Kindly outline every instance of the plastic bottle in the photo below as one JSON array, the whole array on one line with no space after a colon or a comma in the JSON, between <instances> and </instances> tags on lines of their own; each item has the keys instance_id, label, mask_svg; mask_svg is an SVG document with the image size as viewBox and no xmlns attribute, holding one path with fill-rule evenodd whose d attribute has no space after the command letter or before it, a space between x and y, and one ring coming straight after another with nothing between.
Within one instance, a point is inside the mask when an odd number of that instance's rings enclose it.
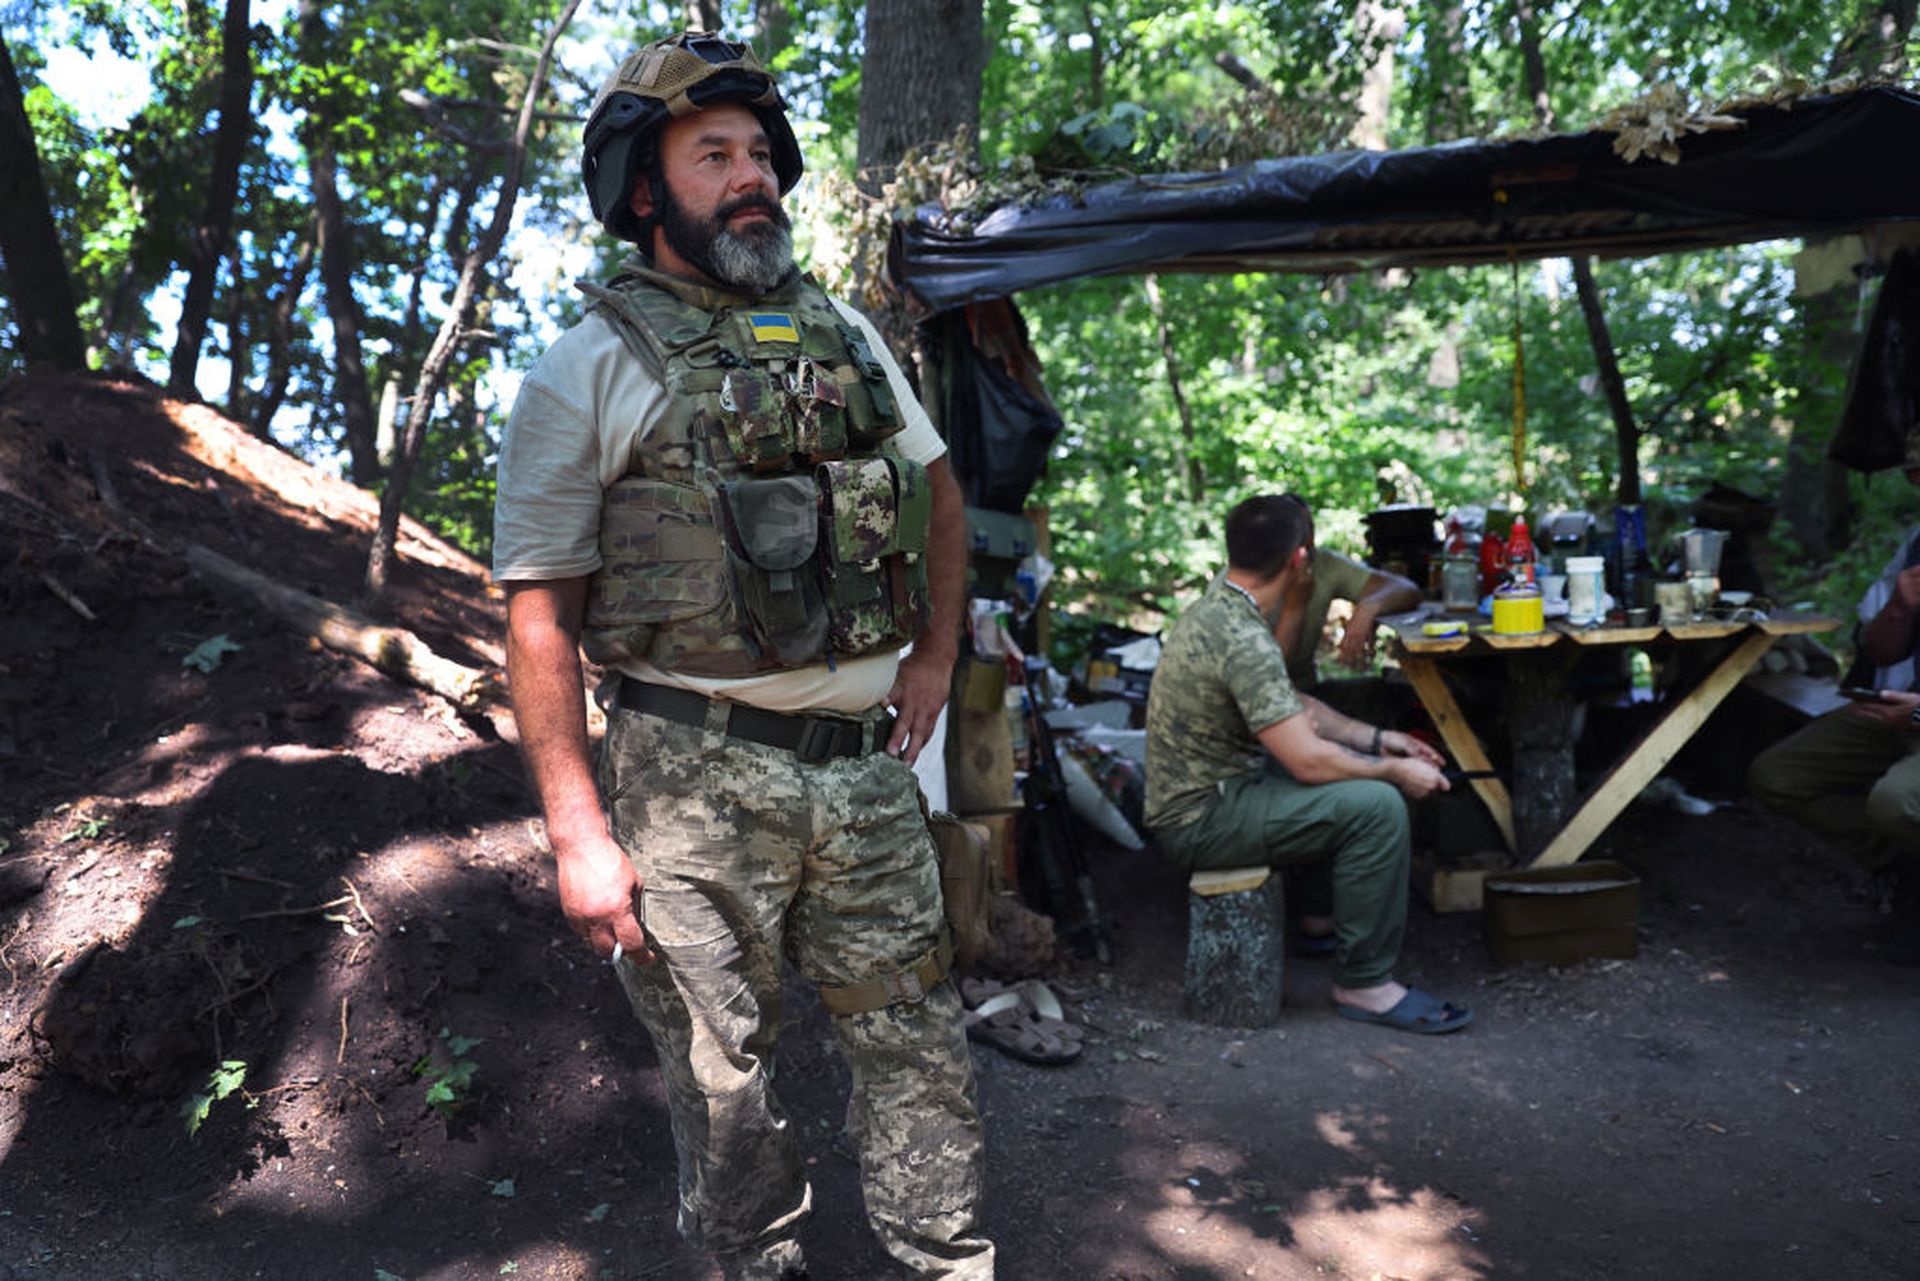
<instances>
[{"instance_id":1,"label":"plastic bottle","mask_svg":"<svg viewBox=\"0 0 1920 1281\"><path fill-rule=\"evenodd\" d=\"M1442 572L1442 598L1444 606L1450 610L1470 610L1476 607L1479 594L1479 570L1477 548L1456 515L1448 520Z\"/></svg>"},{"instance_id":2,"label":"plastic bottle","mask_svg":"<svg viewBox=\"0 0 1920 1281\"><path fill-rule=\"evenodd\" d=\"M1506 542L1495 531L1489 530L1483 536L1480 546L1479 559L1481 575L1480 588L1482 594L1490 593L1501 582L1506 566Z\"/></svg>"},{"instance_id":3,"label":"plastic bottle","mask_svg":"<svg viewBox=\"0 0 1920 1281\"><path fill-rule=\"evenodd\" d=\"M1537 581L1537 569L1536 554L1527 524L1523 516L1516 516L1506 547L1506 568L1509 581L1516 586L1535 586Z\"/></svg>"}]
</instances>

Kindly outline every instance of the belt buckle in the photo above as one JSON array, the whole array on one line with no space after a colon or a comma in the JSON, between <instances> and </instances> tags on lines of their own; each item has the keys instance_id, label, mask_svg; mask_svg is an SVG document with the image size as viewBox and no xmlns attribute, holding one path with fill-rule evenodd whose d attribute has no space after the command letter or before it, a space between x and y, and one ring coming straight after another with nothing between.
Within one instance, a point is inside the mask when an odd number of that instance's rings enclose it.
<instances>
[{"instance_id":1,"label":"belt buckle","mask_svg":"<svg viewBox=\"0 0 1920 1281\"><path fill-rule=\"evenodd\" d=\"M919 1002L925 999L926 991L917 970L906 970L887 975L881 982L895 1002Z\"/></svg>"},{"instance_id":2,"label":"belt buckle","mask_svg":"<svg viewBox=\"0 0 1920 1281\"><path fill-rule=\"evenodd\" d=\"M838 746L840 723L829 719L811 717L803 721L799 739L793 750L796 757L804 764L815 765L823 763L835 757Z\"/></svg>"}]
</instances>

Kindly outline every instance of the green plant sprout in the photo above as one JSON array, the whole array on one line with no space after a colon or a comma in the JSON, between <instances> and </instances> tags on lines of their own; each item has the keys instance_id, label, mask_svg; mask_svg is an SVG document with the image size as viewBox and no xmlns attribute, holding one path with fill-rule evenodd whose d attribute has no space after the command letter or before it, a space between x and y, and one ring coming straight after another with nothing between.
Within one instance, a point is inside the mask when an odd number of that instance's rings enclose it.
<instances>
[{"instance_id":1,"label":"green plant sprout","mask_svg":"<svg viewBox=\"0 0 1920 1281\"><path fill-rule=\"evenodd\" d=\"M227 1060L210 1073L205 1091L191 1096L183 1105L181 1111L189 1135L194 1137L207 1118L213 1105L237 1093L242 1094L250 1111L257 1106L257 1100L245 1092L243 1085L248 1069L247 1062L240 1060Z\"/></svg>"},{"instance_id":2,"label":"green plant sprout","mask_svg":"<svg viewBox=\"0 0 1920 1281\"><path fill-rule=\"evenodd\" d=\"M433 1050L422 1056L412 1067L413 1074L427 1080L428 1086L425 1097L427 1104L444 1117L452 1118L470 1095L472 1084L478 1065L467 1056L473 1048L482 1043L482 1039L455 1036L444 1026L438 1034L447 1051L447 1062L438 1061Z\"/></svg>"}]
</instances>

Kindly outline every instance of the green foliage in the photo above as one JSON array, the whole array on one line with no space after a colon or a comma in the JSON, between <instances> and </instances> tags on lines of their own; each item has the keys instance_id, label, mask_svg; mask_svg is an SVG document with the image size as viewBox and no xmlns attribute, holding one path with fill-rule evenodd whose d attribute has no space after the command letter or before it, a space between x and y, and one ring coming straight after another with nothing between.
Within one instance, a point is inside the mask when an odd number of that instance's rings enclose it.
<instances>
[{"instance_id":1,"label":"green foliage","mask_svg":"<svg viewBox=\"0 0 1920 1281\"><path fill-rule=\"evenodd\" d=\"M444 1026L439 1032L440 1046L427 1052L411 1068L412 1073L426 1081L425 1103L444 1117L452 1118L470 1098L478 1065L467 1055L481 1043L480 1039L455 1036Z\"/></svg>"},{"instance_id":2,"label":"green foliage","mask_svg":"<svg viewBox=\"0 0 1920 1281\"><path fill-rule=\"evenodd\" d=\"M257 1106L257 1101L246 1095L243 1087L249 1064L241 1060L226 1060L209 1074L208 1082L202 1091L190 1096L182 1106L181 1111L189 1136L195 1136L208 1117L213 1105L237 1093L245 1095L249 1111Z\"/></svg>"},{"instance_id":3,"label":"green foliage","mask_svg":"<svg viewBox=\"0 0 1920 1281\"><path fill-rule=\"evenodd\" d=\"M98 816L81 818L74 827L61 836L60 843L64 844L79 840L96 840L107 831L111 824L110 818Z\"/></svg>"}]
</instances>

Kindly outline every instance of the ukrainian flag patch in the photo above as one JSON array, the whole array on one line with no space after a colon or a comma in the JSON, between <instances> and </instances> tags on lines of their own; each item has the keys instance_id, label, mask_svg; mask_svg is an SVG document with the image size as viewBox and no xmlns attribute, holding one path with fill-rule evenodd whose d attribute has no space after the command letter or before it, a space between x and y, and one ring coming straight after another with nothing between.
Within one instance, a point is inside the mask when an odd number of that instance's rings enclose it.
<instances>
[{"instance_id":1,"label":"ukrainian flag patch","mask_svg":"<svg viewBox=\"0 0 1920 1281\"><path fill-rule=\"evenodd\" d=\"M790 312L746 312L746 317L755 342L783 342L797 344L800 340L796 319Z\"/></svg>"}]
</instances>

